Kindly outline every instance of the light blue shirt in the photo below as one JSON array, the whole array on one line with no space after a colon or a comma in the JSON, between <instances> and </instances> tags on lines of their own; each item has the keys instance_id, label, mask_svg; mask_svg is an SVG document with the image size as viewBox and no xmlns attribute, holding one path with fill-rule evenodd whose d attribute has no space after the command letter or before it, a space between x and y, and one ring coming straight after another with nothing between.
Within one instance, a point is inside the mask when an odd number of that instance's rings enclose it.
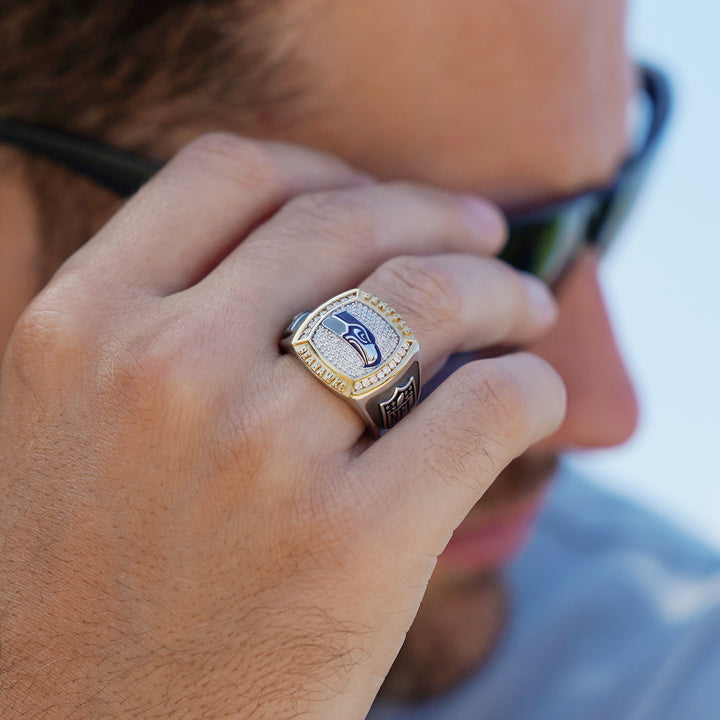
<instances>
[{"instance_id":1,"label":"light blue shirt","mask_svg":"<svg viewBox=\"0 0 720 720\"><path fill-rule=\"evenodd\" d=\"M720 720L720 557L664 521L634 505L610 495L565 471L558 481L526 551L507 569L512 599L511 616L504 640L492 660L452 694L412 707L378 703L367 718L379 720Z\"/></svg>"}]
</instances>

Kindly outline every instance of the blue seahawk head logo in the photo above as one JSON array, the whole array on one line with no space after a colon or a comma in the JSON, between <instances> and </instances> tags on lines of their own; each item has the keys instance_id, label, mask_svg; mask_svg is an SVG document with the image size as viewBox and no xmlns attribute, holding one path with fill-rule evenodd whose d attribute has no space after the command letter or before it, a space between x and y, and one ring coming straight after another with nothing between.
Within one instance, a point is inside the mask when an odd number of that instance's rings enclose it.
<instances>
[{"instance_id":1,"label":"blue seahawk head logo","mask_svg":"<svg viewBox=\"0 0 720 720\"><path fill-rule=\"evenodd\" d=\"M321 323L326 327L344 339L360 356L366 368L376 367L382 360L380 351L373 333L360 321L347 311L343 311L326 317Z\"/></svg>"}]
</instances>

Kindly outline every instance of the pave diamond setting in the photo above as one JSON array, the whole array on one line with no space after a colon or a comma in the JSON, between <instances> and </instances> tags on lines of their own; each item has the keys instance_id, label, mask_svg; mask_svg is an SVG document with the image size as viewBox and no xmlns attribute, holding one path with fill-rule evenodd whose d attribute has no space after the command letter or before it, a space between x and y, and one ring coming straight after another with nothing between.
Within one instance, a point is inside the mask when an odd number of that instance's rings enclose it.
<instances>
[{"instance_id":1,"label":"pave diamond setting","mask_svg":"<svg viewBox=\"0 0 720 720\"><path fill-rule=\"evenodd\" d=\"M394 310L370 293L356 289L334 297L307 316L295 333L292 342L296 352L310 370L321 380L343 395L356 396L377 389L403 369L408 359L417 349L417 343L410 329ZM337 323L322 323L327 318L340 313L348 313L372 333L381 357L368 368L359 352L343 336L331 330Z\"/></svg>"},{"instance_id":2,"label":"pave diamond setting","mask_svg":"<svg viewBox=\"0 0 720 720\"><path fill-rule=\"evenodd\" d=\"M338 371L354 380L361 379L368 375L376 375L377 367L367 368L361 357L341 336L336 334L320 323L311 334L310 340L322 357ZM334 308L331 314L345 310L350 313L374 334L380 353L380 367L390 357L395 354L401 343L400 335L385 318L362 303L355 301Z\"/></svg>"}]
</instances>

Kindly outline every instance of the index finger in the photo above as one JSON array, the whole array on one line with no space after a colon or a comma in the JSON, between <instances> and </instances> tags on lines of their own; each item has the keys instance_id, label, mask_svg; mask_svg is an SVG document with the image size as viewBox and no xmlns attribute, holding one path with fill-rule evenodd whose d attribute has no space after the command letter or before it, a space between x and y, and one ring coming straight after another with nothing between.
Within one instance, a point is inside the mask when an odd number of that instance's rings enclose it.
<instances>
[{"instance_id":1,"label":"index finger","mask_svg":"<svg viewBox=\"0 0 720 720\"><path fill-rule=\"evenodd\" d=\"M259 141L223 133L215 133L199 137L187 145L126 204L101 231L66 263L64 271L83 262L93 276L149 290L155 294L165 295L185 289L203 277L254 227L265 219L290 198L302 193L345 188L372 182L372 178L331 154L283 142Z\"/></svg>"}]
</instances>

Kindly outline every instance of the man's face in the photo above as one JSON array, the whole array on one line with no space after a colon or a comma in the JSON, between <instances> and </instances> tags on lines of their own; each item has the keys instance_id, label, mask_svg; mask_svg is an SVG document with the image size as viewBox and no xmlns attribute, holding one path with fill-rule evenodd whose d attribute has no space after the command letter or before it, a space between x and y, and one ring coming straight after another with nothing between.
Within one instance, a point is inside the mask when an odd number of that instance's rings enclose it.
<instances>
[{"instance_id":1,"label":"man's face","mask_svg":"<svg viewBox=\"0 0 720 720\"><path fill-rule=\"evenodd\" d=\"M507 208L568 194L611 178L627 151L626 116L634 79L624 40L625 0L451 0L441 3L434 0L306 0L292 6L293 20L287 23L303 62L304 84L309 90L304 119L277 136L330 150L383 179L406 178L485 195ZM418 681L440 690L484 657L500 624L502 609L496 582L498 568L517 551L530 528L558 453L571 448L610 446L624 441L634 429L637 415L635 397L612 334L597 279L597 259L587 251L568 276L560 294L560 317L554 330L530 350L550 361L563 377L568 389L568 415L560 430L510 466L468 516L439 562L425 601L399 663L407 677L397 684L398 691L412 693ZM451 666L446 679L427 676L426 655Z\"/></svg>"}]
</instances>

